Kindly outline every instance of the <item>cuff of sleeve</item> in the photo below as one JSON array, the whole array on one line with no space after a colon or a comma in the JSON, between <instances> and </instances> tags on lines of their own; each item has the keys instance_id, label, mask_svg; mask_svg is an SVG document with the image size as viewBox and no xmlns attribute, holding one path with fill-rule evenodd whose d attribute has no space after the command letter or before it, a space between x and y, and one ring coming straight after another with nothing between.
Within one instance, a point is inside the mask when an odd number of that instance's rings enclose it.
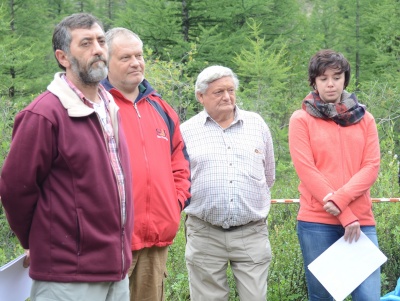
<instances>
[{"instance_id":1,"label":"cuff of sleeve","mask_svg":"<svg viewBox=\"0 0 400 301\"><path fill-rule=\"evenodd\" d=\"M358 221L358 219L353 213L349 207L346 208L346 209L337 216L342 226L345 227L350 224L356 221Z\"/></svg>"},{"instance_id":2,"label":"cuff of sleeve","mask_svg":"<svg viewBox=\"0 0 400 301\"><path fill-rule=\"evenodd\" d=\"M332 199L330 199L334 194L334 192L332 192L328 193L323 199L324 204L325 203L330 200Z\"/></svg>"},{"instance_id":3,"label":"cuff of sleeve","mask_svg":"<svg viewBox=\"0 0 400 301\"><path fill-rule=\"evenodd\" d=\"M331 202L338 208L340 212L342 212L341 208L337 205L335 201L333 200L334 192L332 192L328 193L323 199L323 202L326 203L330 201Z\"/></svg>"}]
</instances>

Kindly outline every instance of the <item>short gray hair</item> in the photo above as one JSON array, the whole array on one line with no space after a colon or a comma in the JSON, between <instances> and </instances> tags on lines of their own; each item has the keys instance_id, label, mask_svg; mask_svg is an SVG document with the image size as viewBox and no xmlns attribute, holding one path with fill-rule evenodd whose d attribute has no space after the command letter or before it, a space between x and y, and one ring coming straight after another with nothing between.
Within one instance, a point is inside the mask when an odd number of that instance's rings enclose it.
<instances>
[{"instance_id":1,"label":"short gray hair","mask_svg":"<svg viewBox=\"0 0 400 301\"><path fill-rule=\"evenodd\" d=\"M235 86L235 90L237 90L239 86L239 81L236 75L230 68L218 65L213 65L215 66L210 66L204 69L198 76L195 85L195 93L197 96L197 92L204 93L205 93L208 88L209 84L223 77L231 77L233 80Z\"/></svg>"},{"instance_id":2,"label":"short gray hair","mask_svg":"<svg viewBox=\"0 0 400 301\"><path fill-rule=\"evenodd\" d=\"M110 57L112 53L112 48L113 40L118 37L134 37L139 40L143 47L143 42L137 34L126 28L120 27L116 27L107 31L105 35L106 41L108 48L108 52Z\"/></svg>"}]
</instances>

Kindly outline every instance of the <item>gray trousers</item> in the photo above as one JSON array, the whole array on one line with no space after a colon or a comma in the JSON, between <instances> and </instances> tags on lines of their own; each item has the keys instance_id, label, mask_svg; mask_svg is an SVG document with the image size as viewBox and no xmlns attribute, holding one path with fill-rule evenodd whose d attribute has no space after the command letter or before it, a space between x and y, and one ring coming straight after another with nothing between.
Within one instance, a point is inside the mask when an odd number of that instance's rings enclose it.
<instances>
[{"instance_id":1,"label":"gray trousers","mask_svg":"<svg viewBox=\"0 0 400 301\"><path fill-rule=\"evenodd\" d=\"M268 269L271 259L271 249L268 234L267 224L264 220L256 221L229 231L224 230L220 227L214 226L196 217L189 215L185 223L187 241L185 255L189 276L190 294L192 301L228 301L229 291L227 276L228 263L230 264L235 280L238 293L241 301L266 301Z\"/></svg>"},{"instance_id":2,"label":"gray trousers","mask_svg":"<svg viewBox=\"0 0 400 301\"><path fill-rule=\"evenodd\" d=\"M30 300L33 301L129 301L129 281L127 276L124 280L115 282L103 282L89 283L85 282L75 283L62 283L56 282L36 281L34 280L32 284L31 295Z\"/></svg>"}]
</instances>

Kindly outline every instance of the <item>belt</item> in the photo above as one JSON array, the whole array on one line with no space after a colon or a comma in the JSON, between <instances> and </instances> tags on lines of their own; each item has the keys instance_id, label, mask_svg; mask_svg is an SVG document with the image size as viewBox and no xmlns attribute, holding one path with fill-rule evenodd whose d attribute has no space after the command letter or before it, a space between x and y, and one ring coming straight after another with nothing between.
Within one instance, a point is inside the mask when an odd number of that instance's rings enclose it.
<instances>
[{"instance_id":1,"label":"belt","mask_svg":"<svg viewBox=\"0 0 400 301\"><path fill-rule=\"evenodd\" d=\"M244 226L248 225L252 223L254 223L254 221L241 225L234 226L230 226L229 228L224 228L220 226L218 228L222 229L224 231L232 231L240 228Z\"/></svg>"},{"instance_id":2,"label":"belt","mask_svg":"<svg viewBox=\"0 0 400 301\"><path fill-rule=\"evenodd\" d=\"M186 221L189 216L191 217L191 218L199 220L201 223L205 223L214 228L220 230L228 232L229 231L233 231L245 226L247 226L251 224L255 224L259 222L260 222L260 220L254 221L241 225L233 226L228 227L230 228L224 228L221 226L214 225L199 218L193 215L188 215L190 214L186 215ZM266 218L262 220L265 222L266 220Z\"/></svg>"},{"instance_id":3,"label":"belt","mask_svg":"<svg viewBox=\"0 0 400 301\"><path fill-rule=\"evenodd\" d=\"M228 228L219 227L224 231L232 231L236 229L240 228L246 225L248 224L245 224L245 225L231 226Z\"/></svg>"},{"instance_id":4,"label":"belt","mask_svg":"<svg viewBox=\"0 0 400 301\"><path fill-rule=\"evenodd\" d=\"M220 229L222 229L224 231L232 231L240 228L246 226L253 224L256 224L260 222L261 221L266 222L267 219L265 217L265 219L254 221L252 221L248 223L241 225L235 226L231 226L228 228L224 228L220 226L215 226L218 227Z\"/></svg>"}]
</instances>

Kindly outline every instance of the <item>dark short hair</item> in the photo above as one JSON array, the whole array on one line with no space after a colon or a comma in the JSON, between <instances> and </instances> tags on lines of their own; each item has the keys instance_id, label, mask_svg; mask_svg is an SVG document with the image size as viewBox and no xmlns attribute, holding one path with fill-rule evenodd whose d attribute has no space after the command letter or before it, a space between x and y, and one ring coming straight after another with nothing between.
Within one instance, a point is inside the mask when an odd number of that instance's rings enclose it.
<instances>
[{"instance_id":1,"label":"dark short hair","mask_svg":"<svg viewBox=\"0 0 400 301\"><path fill-rule=\"evenodd\" d=\"M104 30L102 23L97 18L92 15L88 13L77 13L66 17L55 27L53 34L52 42L54 54L57 49L65 51L63 52L69 53L70 49L70 45L72 38L71 34L71 30L78 29L89 29L95 24L97 24ZM58 63L59 67L64 70L66 70L65 67Z\"/></svg>"},{"instance_id":2,"label":"dark short hair","mask_svg":"<svg viewBox=\"0 0 400 301\"><path fill-rule=\"evenodd\" d=\"M329 68L338 69L340 73L344 73L345 77L344 88L348 86L350 79L350 65L347 59L340 53L334 51L330 49L325 49L317 52L310 60L308 70L308 80L311 87L315 88L315 81L317 77L323 74Z\"/></svg>"}]
</instances>

